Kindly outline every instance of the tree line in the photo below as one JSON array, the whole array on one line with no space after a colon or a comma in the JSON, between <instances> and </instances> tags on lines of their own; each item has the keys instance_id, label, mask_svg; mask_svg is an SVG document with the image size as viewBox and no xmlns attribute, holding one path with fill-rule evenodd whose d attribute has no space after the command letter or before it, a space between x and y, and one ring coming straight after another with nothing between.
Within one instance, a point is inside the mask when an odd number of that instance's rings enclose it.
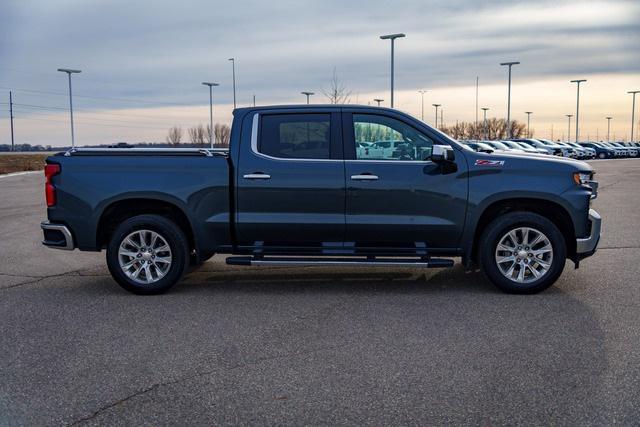
<instances>
[{"instance_id":1,"label":"tree line","mask_svg":"<svg viewBox=\"0 0 640 427\"><path fill-rule=\"evenodd\" d=\"M209 146L209 138L210 126L199 124L199 125L192 127L187 130L186 134L191 145L196 146ZM230 130L231 132L230 126L226 124L214 124L213 133L214 146L223 148L229 146ZM178 145L182 143L185 134L182 128L178 126L173 126L168 131L166 138L166 142L171 145Z\"/></svg>"},{"instance_id":2,"label":"tree line","mask_svg":"<svg viewBox=\"0 0 640 427\"><path fill-rule=\"evenodd\" d=\"M486 121L486 128L484 121L472 122L457 122L453 125L445 126L438 126L441 131L456 139L463 140L480 140L484 139L491 140L500 140L509 138L508 128L506 119L488 118ZM512 138L527 138L527 125L512 119L510 125ZM528 137L533 138L534 130L531 128Z\"/></svg>"}]
</instances>

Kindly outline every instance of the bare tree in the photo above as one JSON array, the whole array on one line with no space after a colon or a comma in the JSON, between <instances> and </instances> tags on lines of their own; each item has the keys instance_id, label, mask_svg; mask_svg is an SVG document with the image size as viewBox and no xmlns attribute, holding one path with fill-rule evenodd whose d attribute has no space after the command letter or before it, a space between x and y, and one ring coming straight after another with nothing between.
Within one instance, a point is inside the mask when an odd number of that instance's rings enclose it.
<instances>
[{"instance_id":1,"label":"bare tree","mask_svg":"<svg viewBox=\"0 0 640 427\"><path fill-rule=\"evenodd\" d=\"M484 121L480 121L476 124L475 122L459 122L454 125L440 127L441 130L456 139L483 139L485 134L485 126ZM489 118L486 122L486 139L493 140L507 139L509 136L507 129L507 123L505 119ZM515 121L511 121L511 134L513 138L520 138L526 136L526 124ZM531 130L531 136L533 136L533 130Z\"/></svg>"},{"instance_id":2,"label":"bare tree","mask_svg":"<svg viewBox=\"0 0 640 427\"><path fill-rule=\"evenodd\" d=\"M230 133L231 130L229 125L223 124L214 124L214 133L215 145L222 147L229 147Z\"/></svg>"},{"instance_id":3,"label":"bare tree","mask_svg":"<svg viewBox=\"0 0 640 427\"><path fill-rule=\"evenodd\" d=\"M176 145L180 143L182 139L183 133L182 129L177 126L173 126L175 127L170 128L168 132L168 134L166 138L167 143L174 145Z\"/></svg>"},{"instance_id":4,"label":"bare tree","mask_svg":"<svg viewBox=\"0 0 640 427\"><path fill-rule=\"evenodd\" d=\"M199 145L204 146L208 141L208 130L201 124L193 127L188 130L190 142L195 145Z\"/></svg>"},{"instance_id":5,"label":"bare tree","mask_svg":"<svg viewBox=\"0 0 640 427\"><path fill-rule=\"evenodd\" d=\"M340 82L337 72L336 68L334 67L329 89L322 89L322 93L328 98L331 104L345 104L350 102L352 92L346 88L344 84Z\"/></svg>"}]
</instances>

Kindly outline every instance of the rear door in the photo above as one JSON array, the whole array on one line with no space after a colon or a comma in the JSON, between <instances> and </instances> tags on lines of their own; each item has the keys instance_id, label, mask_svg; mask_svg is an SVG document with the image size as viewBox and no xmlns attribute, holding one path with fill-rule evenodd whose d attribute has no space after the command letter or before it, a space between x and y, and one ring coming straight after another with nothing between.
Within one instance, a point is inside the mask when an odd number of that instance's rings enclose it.
<instances>
[{"instance_id":1,"label":"rear door","mask_svg":"<svg viewBox=\"0 0 640 427\"><path fill-rule=\"evenodd\" d=\"M338 108L298 108L294 110L260 110L244 119L251 120L251 142L243 136L237 174L237 221L238 241L241 246L258 251L264 248L284 249L289 248L307 248L319 251L342 246L345 230L345 177L342 149L341 120Z\"/></svg>"},{"instance_id":2,"label":"rear door","mask_svg":"<svg viewBox=\"0 0 640 427\"><path fill-rule=\"evenodd\" d=\"M346 202L346 246L353 246L360 252L413 252L423 254L430 249L456 249L464 226L468 190L467 185L467 166L462 154L457 151L456 165L449 170L429 160L433 146L442 136L417 123L411 121L403 115L387 111L373 114L367 110L364 114L354 109L343 114L347 195Z\"/></svg>"}]
</instances>

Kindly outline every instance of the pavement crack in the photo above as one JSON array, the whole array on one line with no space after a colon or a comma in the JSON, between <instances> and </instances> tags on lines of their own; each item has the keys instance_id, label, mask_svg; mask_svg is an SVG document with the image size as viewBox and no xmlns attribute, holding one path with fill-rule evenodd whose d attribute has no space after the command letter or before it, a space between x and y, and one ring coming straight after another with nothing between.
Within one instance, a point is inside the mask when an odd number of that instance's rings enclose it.
<instances>
[{"instance_id":1,"label":"pavement crack","mask_svg":"<svg viewBox=\"0 0 640 427\"><path fill-rule=\"evenodd\" d=\"M0 290L5 290L38 283L46 279L53 278L68 276L79 276L82 270L73 270L75 271L66 272L58 274L45 276L36 276L16 275L1 273L0 274L5 276L12 277L18 277L33 278L34 280L29 281L8 286L1 287Z\"/></svg>"}]
</instances>

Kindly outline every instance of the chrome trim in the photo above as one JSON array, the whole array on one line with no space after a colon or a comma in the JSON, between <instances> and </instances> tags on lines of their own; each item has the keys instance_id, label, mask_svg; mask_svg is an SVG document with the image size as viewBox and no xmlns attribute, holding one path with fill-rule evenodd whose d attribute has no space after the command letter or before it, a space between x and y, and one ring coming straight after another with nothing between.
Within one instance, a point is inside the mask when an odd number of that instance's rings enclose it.
<instances>
[{"instance_id":1,"label":"chrome trim","mask_svg":"<svg viewBox=\"0 0 640 427\"><path fill-rule=\"evenodd\" d=\"M72 235L69 229L65 225L59 224L53 224L48 221L41 222L41 230L54 230L59 231L63 234L65 241L65 246L47 245L44 240L42 243L46 246L52 248L66 250L72 250L75 248Z\"/></svg>"},{"instance_id":2,"label":"chrome trim","mask_svg":"<svg viewBox=\"0 0 640 427\"><path fill-rule=\"evenodd\" d=\"M243 175L243 178L246 179L258 179L267 180L271 178L271 176L267 174L257 173L253 173L251 174L247 174Z\"/></svg>"},{"instance_id":3,"label":"chrome trim","mask_svg":"<svg viewBox=\"0 0 640 427\"><path fill-rule=\"evenodd\" d=\"M377 180L380 178L376 175L366 174L361 174L357 175L352 175L351 178L353 180Z\"/></svg>"},{"instance_id":4,"label":"chrome trim","mask_svg":"<svg viewBox=\"0 0 640 427\"><path fill-rule=\"evenodd\" d=\"M601 224L601 216L593 209L589 209L589 219L591 222L591 226L590 235L585 238L576 238L576 254L588 253L595 250L600 238Z\"/></svg>"}]
</instances>

